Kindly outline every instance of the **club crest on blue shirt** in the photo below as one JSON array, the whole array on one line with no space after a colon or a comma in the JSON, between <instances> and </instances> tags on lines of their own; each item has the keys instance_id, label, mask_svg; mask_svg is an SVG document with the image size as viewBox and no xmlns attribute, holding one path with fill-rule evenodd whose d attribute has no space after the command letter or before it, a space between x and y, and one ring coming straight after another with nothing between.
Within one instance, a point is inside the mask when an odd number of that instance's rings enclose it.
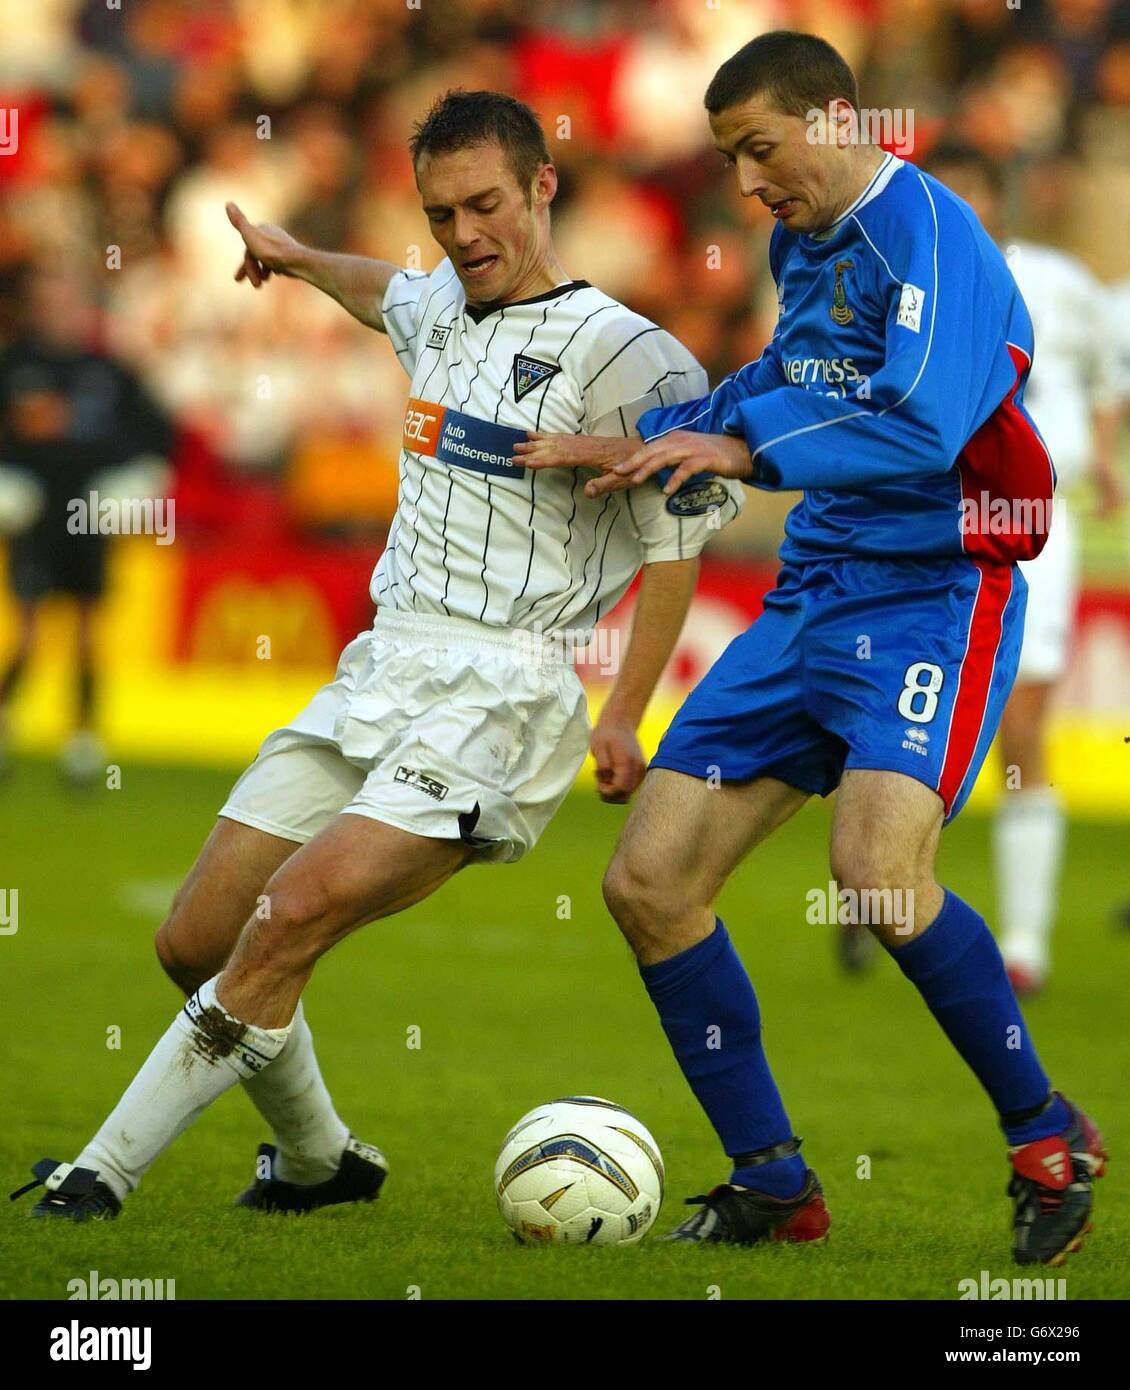
<instances>
[{"instance_id":1,"label":"club crest on blue shirt","mask_svg":"<svg viewBox=\"0 0 1130 1390\"><path fill-rule=\"evenodd\" d=\"M852 260L840 260L835 263L835 281L833 291L833 300L830 309L830 315L834 322L842 326L849 324L854 318L854 312L847 302L846 290L843 279L845 270L855 268Z\"/></svg>"},{"instance_id":2,"label":"club crest on blue shirt","mask_svg":"<svg viewBox=\"0 0 1130 1390\"><path fill-rule=\"evenodd\" d=\"M558 364L552 364L519 354L515 356L513 366L513 379L515 402L519 401L551 377L560 371Z\"/></svg>"}]
</instances>

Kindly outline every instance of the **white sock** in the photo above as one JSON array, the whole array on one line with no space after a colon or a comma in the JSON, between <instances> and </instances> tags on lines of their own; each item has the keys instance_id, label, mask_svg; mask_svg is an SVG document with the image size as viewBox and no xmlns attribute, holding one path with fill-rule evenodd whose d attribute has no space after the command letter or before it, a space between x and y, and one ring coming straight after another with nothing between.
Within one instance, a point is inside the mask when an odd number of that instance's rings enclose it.
<instances>
[{"instance_id":1,"label":"white sock","mask_svg":"<svg viewBox=\"0 0 1130 1390\"><path fill-rule=\"evenodd\" d=\"M270 1067L243 1080L244 1089L272 1129L278 1152L274 1167L274 1177L308 1186L329 1179L338 1169L350 1132L338 1116L319 1069L308 1024L300 1001L285 1045Z\"/></svg>"},{"instance_id":2,"label":"white sock","mask_svg":"<svg viewBox=\"0 0 1130 1390\"><path fill-rule=\"evenodd\" d=\"M109 1117L75 1161L75 1166L94 1169L120 1200L136 1188L145 1170L217 1097L243 1079L272 1063L284 1046L291 1028L267 1029L242 1024L223 1009L216 1000L216 977L208 981L191 997L150 1054Z\"/></svg>"},{"instance_id":3,"label":"white sock","mask_svg":"<svg viewBox=\"0 0 1130 1390\"><path fill-rule=\"evenodd\" d=\"M1020 964L1042 976L1048 969L1050 958L1050 940L1058 903L1059 874L1065 831L1065 818L1059 797L1050 787L1006 792L1000 801L994 823L994 851L996 867L1001 952L1007 962Z\"/></svg>"}]
</instances>

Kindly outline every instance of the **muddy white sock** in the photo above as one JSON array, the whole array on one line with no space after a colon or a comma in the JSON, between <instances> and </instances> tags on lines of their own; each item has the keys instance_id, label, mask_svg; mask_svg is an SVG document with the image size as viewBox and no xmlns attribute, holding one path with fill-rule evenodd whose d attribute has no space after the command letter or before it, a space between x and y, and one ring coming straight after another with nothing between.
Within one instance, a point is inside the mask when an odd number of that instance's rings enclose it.
<instances>
[{"instance_id":1,"label":"muddy white sock","mask_svg":"<svg viewBox=\"0 0 1130 1390\"><path fill-rule=\"evenodd\" d=\"M350 1132L337 1114L322 1077L314 1051L312 1036L300 1001L284 1047L270 1067L243 1080L244 1089L272 1129L277 1150L273 1175L283 1180L308 1186L328 1180L338 1169Z\"/></svg>"},{"instance_id":2,"label":"muddy white sock","mask_svg":"<svg viewBox=\"0 0 1130 1390\"><path fill-rule=\"evenodd\" d=\"M150 1164L223 1092L272 1063L284 1046L291 1028L264 1029L237 1021L217 1003L216 976L191 996L142 1066L110 1116L75 1161L75 1165L94 1169L120 1200L133 1190Z\"/></svg>"}]
</instances>

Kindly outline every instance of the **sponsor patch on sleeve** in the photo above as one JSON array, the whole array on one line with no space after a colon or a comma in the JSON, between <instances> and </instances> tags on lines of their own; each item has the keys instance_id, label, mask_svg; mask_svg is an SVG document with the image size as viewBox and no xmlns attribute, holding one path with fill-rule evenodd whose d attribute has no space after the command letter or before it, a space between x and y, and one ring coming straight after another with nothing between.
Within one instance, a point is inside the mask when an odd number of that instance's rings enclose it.
<instances>
[{"instance_id":1,"label":"sponsor patch on sleeve","mask_svg":"<svg viewBox=\"0 0 1130 1390\"><path fill-rule=\"evenodd\" d=\"M674 494L666 499L666 508L669 513L682 517L703 515L719 508L727 501L729 495L725 484L713 475L704 473L692 477ZM664 481L661 477L663 470L655 475L662 487Z\"/></svg>"},{"instance_id":2,"label":"sponsor patch on sleeve","mask_svg":"<svg viewBox=\"0 0 1130 1390\"><path fill-rule=\"evenodd\" d=\"M897 324L917 333L921 330L921 318L925 297L924 290L908 282L903 284L897 316Z\"/></svg>"}]
</instances>

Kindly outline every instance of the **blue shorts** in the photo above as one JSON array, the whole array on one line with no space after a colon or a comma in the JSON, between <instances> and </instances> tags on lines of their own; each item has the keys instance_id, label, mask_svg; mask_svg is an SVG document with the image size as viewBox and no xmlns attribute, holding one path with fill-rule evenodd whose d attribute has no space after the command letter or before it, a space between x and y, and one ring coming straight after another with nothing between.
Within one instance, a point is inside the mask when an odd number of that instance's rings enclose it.
<instances>
[{"instance_id":1,"label":"blue shorts","mask_svg":"<svg viewBox=\"0 0 1130 1390\"><path fill-rule=\"evenodd\" d=\"M1015 677L1023 633L1027 585L1018 568L962 557L944 561L834 559L784 566L754 625L731 643L678 711L650 766L738 783L765 776L823 796L835 789L845 768L885 770L909 775L939 793L948 821L963 806L990 746Z\"/></svg>"}]
</instances>

